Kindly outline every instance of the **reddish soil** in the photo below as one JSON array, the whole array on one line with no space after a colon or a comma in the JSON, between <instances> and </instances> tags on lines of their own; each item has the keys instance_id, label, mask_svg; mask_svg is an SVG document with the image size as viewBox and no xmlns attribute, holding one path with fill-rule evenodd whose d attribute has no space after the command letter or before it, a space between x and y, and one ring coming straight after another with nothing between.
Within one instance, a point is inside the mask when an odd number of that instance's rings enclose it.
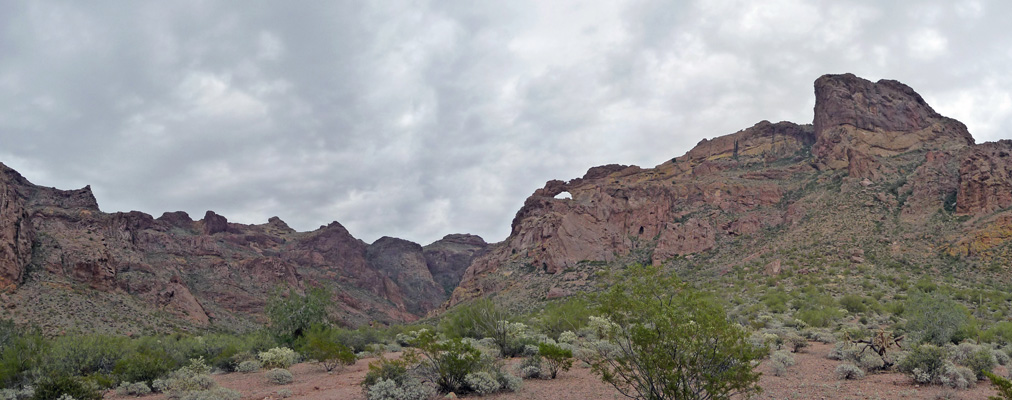
<instances>
[{"instance_id":1,"label":"reddish soil","mask_svg":"<svg viewBox=\"0 0 1012 400\"><path fill-rule=\"evenodd\" d=\"M851 381L836 380L834 371L839 362L824 358L833 345L812 343L805 353L794 354L796 362L782 377L774 376L768 364L764 363L758 368L763 373L760 384L765 391L757 399L956 399L975 400L984 399L997 393L987 381L978 382L975 388L967 390L954 390L938 386L915 385L907 376L897 373L871 374L861 380ZM317 364L299 364L291 367L296 382L280 386L268 384L262 372L244 374L238 373L215 375L215 379L223 386L241 391L244 400L280 399L276 391L286 388L293 393L292 399L308 399L319 400L344 399L365 400L364 395L359 384L373 359L363 359L339 372L327 373ZM572 370L560 373L556 380L527 380L518 392L483 397L490 400L547 399L558 400L609 400L625 398L612 387L602 382L578 361ZM146 400L165 399L164 395L153 395L142 398ZM127 399L109 392L105 399ZM1005 373L1004 368L1000 367L998 373Z\"/></svg>"}]
</instances>

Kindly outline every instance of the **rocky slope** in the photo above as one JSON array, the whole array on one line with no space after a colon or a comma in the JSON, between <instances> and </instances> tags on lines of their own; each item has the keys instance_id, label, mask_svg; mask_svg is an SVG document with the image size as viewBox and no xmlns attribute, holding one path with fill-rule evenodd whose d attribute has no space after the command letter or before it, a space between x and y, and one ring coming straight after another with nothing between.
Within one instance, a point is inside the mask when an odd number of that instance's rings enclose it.
<instances>
[{"instance_id":1,"label":"rocky slope","mask_svg":"<svg viewBox=\"0 0 1012 400\"><path fill-rule=\"evenodd\" d=\"M898 263L973 269L989 263L1008 264L1007 249L1012 238L1012 168L1010 140L976 145L964 124L936 113L912 88L891 79L872 82L849 74L821 76L815 83L815 114L813 125L763 121L750 128L710 140L704 140L686 154L649 169L617 164L592 168L582 177L568 181L552 180L531 195L513 221L511 235L472 263L448 305L495 293L503 299L549 299L592 288L595 274L602 266L641 262L670 266L685 274L719 275L735 268L804 271L834 263L879 265ZM819 262L796 260L800 252ZM555 197L562 192L571 194L571 199Z\"/></svg>"},{"instance_id":2,"label":"rocky slope","mask_svg":"<svg viewBox=\"0 0 1012 400\"><path fill-rule=\"evenodd\" d=\"M139 332L202 328L243 329L261 323L264 303L275 288L287 286L300 291L313 284L331 288L335 298L334 316L353 326L377 321L399 322L416 320L448 299L447 287L454 287L473 256L487 246L479 237L451 235L426 247L399 239L383 238L370 245L358 240L336 221L313 232L296 232L275 216L262 226L230 223L227 218L209 210L199 221L182 212L169 212L158 218L140 212L102 213L89 187L69 192L35 185L16 172L0 163L0 285L4 307L1 316L38 324L50 332L96 331ZM461 247L459 237L469 238Z\"/></svg>"}]
</instances>

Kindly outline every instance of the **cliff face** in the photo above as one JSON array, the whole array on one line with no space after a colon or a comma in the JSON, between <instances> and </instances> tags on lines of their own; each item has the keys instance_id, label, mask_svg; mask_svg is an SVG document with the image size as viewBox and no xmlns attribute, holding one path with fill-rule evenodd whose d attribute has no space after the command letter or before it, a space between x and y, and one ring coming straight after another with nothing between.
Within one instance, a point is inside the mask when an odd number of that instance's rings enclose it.
<instances>
[{"instance_id":1,"label":"cliff face","mask_svg":"<svg viewBox=\"0 0 1012 400\"><path fill-rule=\"evenodd\" d=\"M748 264L819 237L810 245L849 260L854 256L836 244L867 240L869 249L888 245L890 254L930 259L938 255L922 249L952 247L961 237L992 222L938 225L936 215L998 213L1012 205L1008 141L976 145L963 123L937 114L912 88L891 79L872 82L849 74L821 76L815 83L816 106L813 125L762 122L736 133L702 141L686 154L650 169L617 165L593 167L583 177L567 181L552 180L531 195L513 220L511 236L472 262L449 304L492 293L515 298L552 298L590 288L593 273L599 266L646 262L696 270L700 268L722 269ZM924 241L911 234L897 238L871 233L895 223L894 232L932 231ZM572 199L554 198L561 192L570 192ZM694 262L697 256L707 259L706 265Z\"/></svg>"},{"instance_id":2,"label":"cliff face","mask_svg":"<svg viewBox=\"0 0 1012 400\"><path fill-rule=\"evenodd\" d=\"M441 282L434 281L421 245L387 237L369 245L355 238L337 221L312 232L297 233L276 217L261 225L234 224L211 210L194 222L185 212L169 212L156 219L142 212L102 213L89 188L67 191L33 185L18 173L0 164L0 287L5 293L5 316L39 324L51 332L92 329L116 332L173 330L215 326L236 330L261 321L264 303L274 289L283 285L300 291L317 284L330 288L334 294L334 316L352 326L373 322L411 322L443 303L449 297ZM447 257L469 266L473 251L447 251Z\"/></svg>"}]
</instances>

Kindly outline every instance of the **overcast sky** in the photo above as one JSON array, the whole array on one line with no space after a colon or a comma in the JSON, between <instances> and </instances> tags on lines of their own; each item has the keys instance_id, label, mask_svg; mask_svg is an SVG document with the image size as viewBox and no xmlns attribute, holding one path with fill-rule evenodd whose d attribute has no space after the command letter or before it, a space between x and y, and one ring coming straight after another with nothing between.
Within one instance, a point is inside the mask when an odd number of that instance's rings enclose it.
<instances>
[{"instance_id":1,"label":"overcast sky","mask_svg":"<svg viewBox=\"0 0 1012 400\"><path fill-rule=\"evenodd\" d=\"M573 179L593 166L612 163L653 166L689 150L699 140L731 133L763 120L811 123L814 102L812 82L822 74L852 72L868 79L894 78L915 88L938 112L965 122L978 143L1012 137L1012 2L1004 1L610 1L509 0L495 1L31 1L0 0L0 160L37 184L71 190L90 184L103 211L186 211L197 220L212 209L233 222L262 223L275 214L302 232L336 220L368 243L386 234L426 244L448 233L474 233L492 242L504 239L523 200L550 179Z\"/></svg>"}]
</instances>

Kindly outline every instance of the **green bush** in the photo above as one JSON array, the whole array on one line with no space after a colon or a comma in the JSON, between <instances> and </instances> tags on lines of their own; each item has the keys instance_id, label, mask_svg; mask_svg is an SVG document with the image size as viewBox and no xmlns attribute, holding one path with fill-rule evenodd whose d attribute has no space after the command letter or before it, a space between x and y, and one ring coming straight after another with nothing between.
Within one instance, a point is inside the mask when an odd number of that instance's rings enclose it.
<instances>
[{"instance_id":1,"label":"green bush","mask_svg":"<svg viewBox=\"0 0 1012 400\"><path fill-rule=\"evenodd\" d=\"M46 342L38 330L32 330L16 328L5 328L11 329L10 336L5 339L3 345L0 349L0 387L13 388L30 386L34 378L33 373L39 366L46 351Z\"/></svg>"},{"instance_id":2,"label":"green bush","mask_svg":"<svg viewBox=\"0 0 1012 400\"><path fill-rule=\"evenodd\" d=\"M329 327L318 325L310 329L305 336L305 343L303 350L306 357L320 363L328 373L340 365L351 365L355 363L356 359L355 353L349 348L339 343L337 337L337 331Z\"/></svg>"},{"instance_id":3,"label":"green bush","mask_svg":"<svg viewBox=\"0 0 1012 400\"><path fill-rule=\"evenodd\" d=\"M56 376L52 376L39 380L36 385L34 394L32 400L58 400L63 396L68 395L78 400L98 400L102 399L102 393L96 388L77 377L66 375L60 375Z\"/></svg>"},{"instance_id":4,"label":"green bush","mask_svg":"<svg viewBox=\"0 0 1012 400\"><path fill-rule=\"evenodd\" d=\"M759 377L752 363L764 356L765 351L748 344L745 329L730 322L724 311L715 301L655 267L645 266L631 266L606 290L597 294L598 312L613 323L604 333L606 338L620 345L616 353L591 359L592 371L628 397L655 399L727 399L740 394L747 396L762 389L757 385Z\"/></svg>"},{"instance_id":5,"label":"green bush","mask_svg":"<svg viewBox=\"0 0 1012 400\"><path fill-rule=\"evenodd\" d=\"M840 298L839 302L841 306L849 312L854 313L861 313L865 312L869 309L864 302L863 297L858 295L852 294L846 294Z\"/></svg>"},{"instance_id":6,"label":"green bush","mask_svg":"<svg viewBox=\"0 0 1012 400\"><path fill-rule=\"evenodd\" d=\"M245 373L249 373L259 371L262 367L262 363L256 360L248 360L240 363L236 368L236 372Z\"/></svg>"},{"instance_id":7,"label":"green bush","mask_svg":"<svg viewBox=\"0 0 1012 400\"><path fill-rule=\"evenodd\" d=\"M52 341L52 346L46 354L44 363L42 365L44 374L52 376L86 376L98 373L103 374L111 374L119 360L125 356L130 344L129 338L98 335L91 335L77 336L60 336Z\"/></svg>"},{"instance_id":8,"label":"green bush","mask_svg":"<svg viewBox=\"0 0 1012 400\"><path fill-rule=\"evenodd\" d=\"M365 376L362 383L363 389L368 391L370 387L382 381L389 380L394 382L395 386L404 383L409 377L408 372L408 368L414 365L417 360L413 354L409 353L400 359L394 360L387 359L381 356L380 359L369 364L368 371Z\"/></svg>"},{"instance_id":9,"label":"green bush","mask_svg":"<svg viewBox=\"0 0 1012 400\"><path fill-rule=\"evenodd\" d=\"M971 323L968 310L943 293L937 291L933 292L926 292L914 291L906 301L904 315L907 320L906 325L907 333L914 342L924 342L931 343L937 346L941 346L951 342L956 339L956 333Z\"/></svg>"},{"instance_id":10,"label":"green bush","mask_svg":"<svg viewBox=\"0 0 1012 400\"><path fill-rule=\"evenodd\" d=\"M265 311L270 321L270 329L281 344L293 346L312 325L329 323L326 306L332 302L330 291L322 287L316 287L308 290L305 296L301 296L295 293L293 289L281 290L276 290L265 307Z\"/></svg>"},{"instance_id":11,"label":"green bush","mask_svg":"<svg viewBox=\"0 0 1012 400\"><path fill-rule=\"evenodd\" d=\"M547 371L550 379L555 379L560 370L567 371L572 367L573 361L573 354L572 350L560 347L559 345L548 343L540 343L538 347L538 354L544 358Z\"/></svg>"},{"instance_id":12,"label":"green bush","mask_svg":"<svg viewBox=\"0 0 1012 400\"><path fill-rule=\"evenodd\" d=\"M541 332L553 338L559 338L562 333L568 331L575 332L586 326L593 311L587 299L580 297L573 297L564 301L553 303L547 306L538 316L535 324Z\"/></svg>"},{"instance_id":13,"label":"green bush","mask_svg":"<svg viewBox=\"0 0 1012 400\"><path fill-rule=\"evenodd\" d=\"M928 383L937 382L944 372L944 368L947 361L947 354L946 349L925 343L915 347L904 357L898 363L897 367L900 371L909 375L916 381L920 383Z\"/></svg>"},{"instance_id":14,"label":"green bush","mask_svg":"<svg viewBox=\"0 0 1012 400\"><path fill-rule=\"evenodd\" d=\"M981 337L983 341L994 343L1003 344L1003 345L1012 343L1012 322L1008 321L1002 321L995 324L983 332Z\"/></svg>"},{"instance_id":15,"label":"green bush","mask_svg":"<svg viewBox=\"0 0 1012 400\"><path fill-rule=\"evenodd\" d=\"M988 400L1012 400L1012 381L996 375L990 372L985 372L984 374L989 380L998 392L999 396L992 396L988 397Z\"/></svg>"},{"instance_id":16,"label":"green bush","mask_svg":"<svg viewBox=\"0 0 1012 400\"><path fill-rule=\"evenodd\" d=\"M438 340L433 332L426 332L418 336L416 347L420 353L421 361L418 370L425 380L435 383L439 392L446 393L463 393L471 391L465 380L467 374L480 370L482 363L482 354L478 349L458 338L446 340Z\"/></svg>"},{"instance_id":17,"label":"green bush","mask_svg":"<svg viewBox=\"0 0 1012 400\"><path fill-rule=\"evenodd\" d=\"M416 379L412 378L408 378L400 383L390 379L380 380L366 388L367 400L427 400L432 398L435 394L435 390L429 386L422 383Z\"/></svg>"}]
</instances>

